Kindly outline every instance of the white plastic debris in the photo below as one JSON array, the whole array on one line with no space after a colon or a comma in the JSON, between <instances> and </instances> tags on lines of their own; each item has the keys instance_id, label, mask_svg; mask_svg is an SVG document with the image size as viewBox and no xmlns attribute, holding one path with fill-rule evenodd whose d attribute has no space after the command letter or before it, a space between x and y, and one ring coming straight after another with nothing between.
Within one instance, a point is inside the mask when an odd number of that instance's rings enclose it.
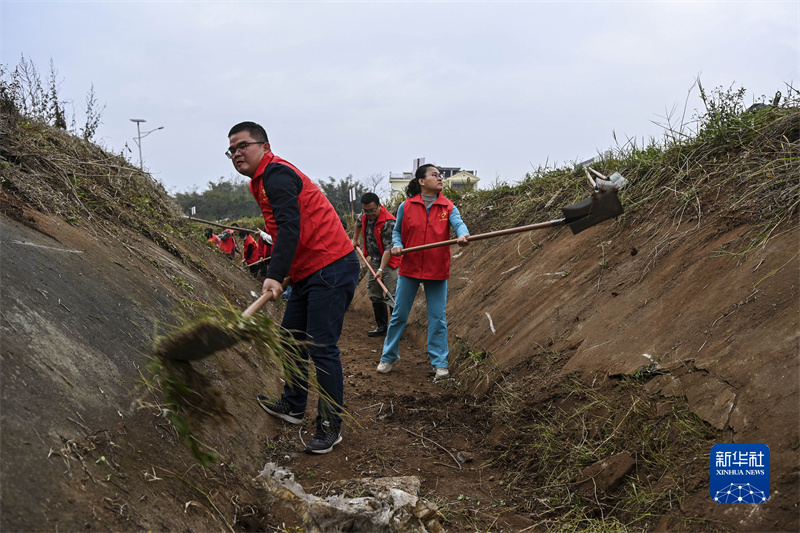
<instances>
[{"instance_id":1,"label":"white plastic debris","mask_svg":"<svg viewBox=\"0 0 800 533\"><path fill-rule=\"evenodd\" d=\"M614 189L621 190L628 184L628 180L622 176L619 172L614 172L607 180L601 179L596 179L596 186L598 190L610 190Z\"/></svg>"},{"instance_id":2,"label":"white plastic debris","mask_svg":"<svg viewBox=\"0 0 800 533\"><path fill-rule=\"evenodd\" d=\"M293 472L268 462L254 481L269 492L271 503L279 501L291 508L301 520L308 533L329 533L364 531L379 533L408 532L413 533L440 533L444 531L438 520L438 509L436 505L416 496L420 487L420 479L413 476L349 480L347 483L352 492L370 495L352 498L333 496L322 498L306 493L300 484L295 481Z\"/></svg>"}]
</instances>

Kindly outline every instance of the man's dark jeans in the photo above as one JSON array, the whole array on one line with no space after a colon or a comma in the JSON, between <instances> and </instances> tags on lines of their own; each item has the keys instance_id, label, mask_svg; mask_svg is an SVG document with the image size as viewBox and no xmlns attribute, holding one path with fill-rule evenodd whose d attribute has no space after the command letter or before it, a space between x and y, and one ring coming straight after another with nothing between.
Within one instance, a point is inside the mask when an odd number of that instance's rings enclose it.
<instances>
[{"instance_id":1,"label":"man's dark jeans","mask_svg":"<svg viewBox=\"0 0 800 533\"><path fill-rule=\"evenodd\" d=\"M354 251L296 283L289 298L282 323L282 327L292 332L296 339L313 343L304 347L297 360L302 375L296 379L288 379L283 395L295 411L305 412L308 398L308 357L312 360L316 369L316 377L321 389L318 407L317 422L326 419L338 424L343 403L343 376L338 343L341 334L345 313L352 300L361 268Z\"/></svg>"}]
</instances>

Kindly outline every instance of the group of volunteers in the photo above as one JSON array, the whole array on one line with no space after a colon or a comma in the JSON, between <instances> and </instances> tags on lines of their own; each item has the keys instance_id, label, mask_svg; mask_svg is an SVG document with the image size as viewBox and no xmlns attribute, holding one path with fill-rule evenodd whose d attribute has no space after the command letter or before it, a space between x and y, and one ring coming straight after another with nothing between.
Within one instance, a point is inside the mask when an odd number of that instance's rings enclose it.
<instances>
[{"instance_id":1,"label":"group of volunteers","mask_svg":"<svg viewBox=\"0 0 800 533\"><path fill-rule=\"evenodd\" d=\"M237 253L241 253L241 266L249 266L250 273L255 277L263 281L266 276L272 252L273 244L272 238L266 231L262 230L255 232L244 229L239 229L238 234L243 243L240 251L233 228L239 228L235 223L218 235L213 233L213 229L209 227L205 228L206 241L214 246L231 260L235 259ZM253 237L253 233L258 233L257 239Z\"/></svg>"},{"instance_id":2,"label":"group of volunteers","mask_svg":"<svg viewBox=\"0 0 800 533\"><path fill-rule=\"evenodd\" d=\"M343 372L338 345L346 311L353 298L361 269L355 248L363 241L365 255L375 273L369 275L367 286L377 325L368 335L385 337L377 373L390 373L399 361L399 342L420 284L424 287L427 304L428 324L427 350L437 379L448 377L447 321L445 313L451 249L444 246L404 254L404 249L450 239L451 228L456 232L458 246L469 245L469 233L455 205L441 194L444 182L437 167L429 164L420 166L406 189L407 198L398 208L396 218L385 208L375 193L367 193L361 199L363 212L357 223L356 236L350 239L333 206L317 185L294 165L272 153L265 128L253 122L241 122L228 132L229 147L226 153L237 172L250 178L249 188L264 214L265 232L274 241L270 265L263 281L262 294L271 292L275 300L291 287L281 327L303 343L295 355L300 377L287 381L279 398L257 394L258 403L267 413L292 424L302 424L308 401L309 357L314 364L319 388L315 433L306 446L305 452L325 454L342 441Z\"/></svg>"}]
</instances>

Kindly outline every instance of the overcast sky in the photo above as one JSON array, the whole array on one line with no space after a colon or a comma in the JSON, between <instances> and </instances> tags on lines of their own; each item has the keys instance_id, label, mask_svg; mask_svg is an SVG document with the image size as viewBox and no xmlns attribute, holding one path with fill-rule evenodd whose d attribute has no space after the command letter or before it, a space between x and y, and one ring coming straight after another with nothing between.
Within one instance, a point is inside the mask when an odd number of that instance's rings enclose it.
<instances>
[{"instance_id":1,"label":"overcast sky","mask_svg":"<svg viewBox=\"0 0 800 533\"><path fill-rule=\"evenodd\" d=\"M483 189L498 181L514 182L545 162L560 165L585 160L614 145L614 139L660 137L665 116L674 108L673 122L680 120L688 93L698 75L704 87L745 87L748 102L800 84L800 1L775 2L258 2L52 2L0 0L0 61L12 70L23 54L45 75L52 59L61 79L60 96L71 100L81 126L85 96L92 83L99 103L106 105L96 139L117 153L129 145L131 161L138 164L134 118L146 119L141 132L164 126L141 140L145 167L174 194L236 174L225 155L229 127L245 119L259 122L267 129L274 153L292 162L313 179L354 177L358 180L410 170L413 158L426 157L426 162L476 171ZM686 118L703 105L696 89L690 93Z\"/></svg>"}]
</instances>

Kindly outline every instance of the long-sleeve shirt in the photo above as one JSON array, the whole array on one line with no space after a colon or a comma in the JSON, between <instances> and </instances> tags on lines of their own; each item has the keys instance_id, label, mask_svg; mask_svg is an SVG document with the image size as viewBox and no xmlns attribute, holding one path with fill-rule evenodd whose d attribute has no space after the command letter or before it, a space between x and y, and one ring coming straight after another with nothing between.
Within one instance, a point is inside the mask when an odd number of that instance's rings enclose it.
<instances>
[{"instance_id":1,"label":"long-sleeve shirt","mask_svg":"<svg viewBox=\"0 0 800 533\"><path fill-rule=\"evenodd\" d=\"M456 233L457 238L469 234L466 224L462 220L460 213L456 206L454 205L448 220L450 225ZM393 243L393 247L403 247L401 228L402 228L402 221L405 202L402 202L399 207L396 216L396 221L394 229L392 233ZM426 211L430 212L430 207L428 207Z\"/></svg>"}]
</instances>

